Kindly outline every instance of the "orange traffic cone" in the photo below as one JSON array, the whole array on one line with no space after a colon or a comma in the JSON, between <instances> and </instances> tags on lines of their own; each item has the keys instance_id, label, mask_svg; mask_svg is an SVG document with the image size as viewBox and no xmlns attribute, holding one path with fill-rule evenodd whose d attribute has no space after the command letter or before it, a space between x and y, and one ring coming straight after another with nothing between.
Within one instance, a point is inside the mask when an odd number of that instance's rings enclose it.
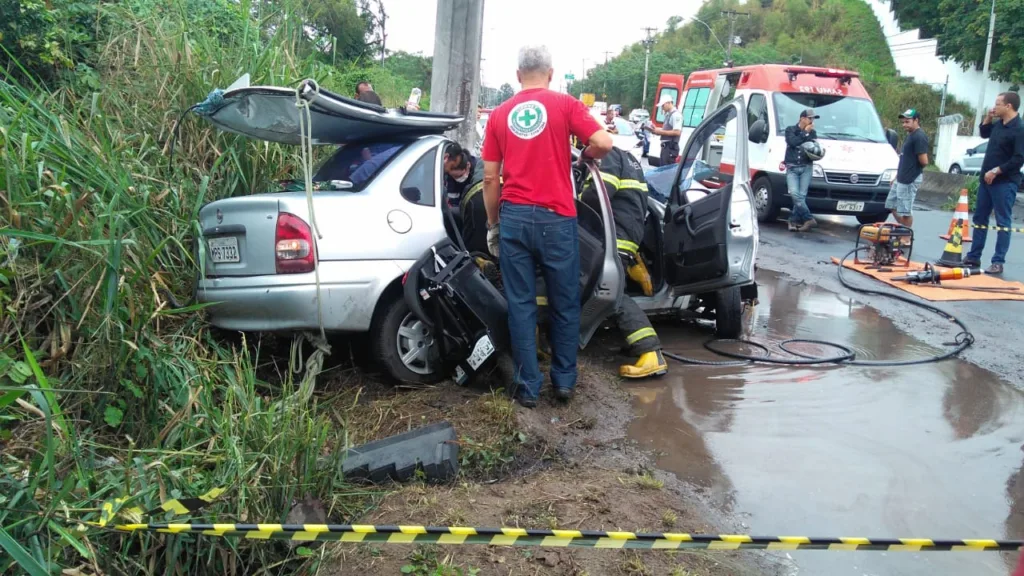
<instances>
[{"instance_id":1,"label":"orange traffic cone","mask_svg":"<svg viewBox=\"0 0 1024 576\"><path fill-rule=\"evenodd\" d=\"M963 250L962 245L961 230L964 225L963 221L958 219L954 223L954 227L950 238L947 243L941 258L935 262L936 265L951 268L956 268L962 265Z\"/></svg>"},{"instance_id":2,"label":"orange traffic cone","mask_svg":"<svg viewBox=\"0 0 1024 576\"><path fill-rule=\"evenodd\" d=\"M962 189L960 198L950 224L948 232L939 237L944 240L950 240L958 221L962 221L962 243L971 243L969 217L968 213L969 209L968 193L967 189Z\"/></svg>"}]
</instances>

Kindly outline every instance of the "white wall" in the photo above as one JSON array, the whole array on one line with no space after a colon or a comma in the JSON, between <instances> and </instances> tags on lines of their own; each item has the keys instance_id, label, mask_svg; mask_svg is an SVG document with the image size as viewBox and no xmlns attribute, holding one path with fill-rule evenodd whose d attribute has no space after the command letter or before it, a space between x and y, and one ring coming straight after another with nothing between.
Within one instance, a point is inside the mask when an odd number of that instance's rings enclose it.
<instances>
[{"instance_id":1,"label":"white wall","mask_svg":"<svg viewBox=\"0 0 1024 576\"><path fill-rule=\"evenodd\" d=\"M981 86L985 86L985 106L989 108L998 93L1009 90L1010 84L983 78L982 72L971 67L966 71L962 70L960 63L952 60L944 61L936 55L936 43L935 39L921 40L918 29L904 31L900 29L898 21L891 9L890 0L864 0L872 9L884 33L896 66L901 76L912 78L917 82L942 84L949 77L948 93L971 105L973 110L978 104ZM967 119L968 123L974 124L974 117Z\"/></svg>"}]
</instances>

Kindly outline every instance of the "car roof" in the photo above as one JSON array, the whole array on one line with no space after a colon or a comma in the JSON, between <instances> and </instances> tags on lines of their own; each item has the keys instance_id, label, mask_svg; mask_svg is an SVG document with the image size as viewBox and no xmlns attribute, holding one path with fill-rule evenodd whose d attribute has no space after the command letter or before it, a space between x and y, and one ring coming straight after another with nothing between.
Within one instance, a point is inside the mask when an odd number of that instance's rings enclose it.
<instances>
[{"instance_id":1,"label":"car roof","mask_svg":"<svg viewBox=\"0 0 1024 576\"><path fill-rule=\"evenodd\" d=\"M387 108L362 102L333 93L321 87L312 79L303 80L297 89L272 86L249 86L249 75L245 74L227 89L213 91L205 101L193 107L197 113L219 129L266 141L296 145L301 143L303 130L308 131L313 145L342 144L400 136L414 137L432 134L441 134L456 127L464 120L462 116ZM305 121L300 105L308 105L310 127L304 127Z\"/></svg>"}]
</instances>

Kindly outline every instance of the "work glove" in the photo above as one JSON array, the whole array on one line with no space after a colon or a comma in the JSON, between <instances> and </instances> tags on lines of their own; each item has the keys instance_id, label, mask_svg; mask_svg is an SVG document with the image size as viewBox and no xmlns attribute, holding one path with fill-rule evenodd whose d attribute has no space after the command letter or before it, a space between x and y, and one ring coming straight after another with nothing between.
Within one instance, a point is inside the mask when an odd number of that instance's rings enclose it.
<instances>
[{"instance_id":1,"label":"work glove","mask_svg":"<svg viewBox=\"0 0 1024 576\"><path fill-rule=\"evenodd\" d=\"M492 226L488 226L487 237L487 244L489 252L495 257L499 257L499 249L500 237L499 228L500 224L497 223Z\"/></svg>"}]
</instances>

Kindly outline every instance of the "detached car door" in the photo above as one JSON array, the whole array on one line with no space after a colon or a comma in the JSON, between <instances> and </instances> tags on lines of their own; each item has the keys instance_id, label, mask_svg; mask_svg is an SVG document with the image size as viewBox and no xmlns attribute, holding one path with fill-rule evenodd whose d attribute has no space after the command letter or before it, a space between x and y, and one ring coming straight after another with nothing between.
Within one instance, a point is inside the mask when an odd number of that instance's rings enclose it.
<instances>
[{"instance_id":1,"label":"detached car door","mask_svg":"<svg viewBox=\"0 0 1024 576\"><path fill-rule=\"evenodd\" d=\"M666 207L663 226L664 236L663 263L667 281L678 293L693 294L753 283L758 231L751 187L748 159L748 121L744 102L740 96L708 115L691 134L682 153Z\"/></svg>"}]
</instances>

